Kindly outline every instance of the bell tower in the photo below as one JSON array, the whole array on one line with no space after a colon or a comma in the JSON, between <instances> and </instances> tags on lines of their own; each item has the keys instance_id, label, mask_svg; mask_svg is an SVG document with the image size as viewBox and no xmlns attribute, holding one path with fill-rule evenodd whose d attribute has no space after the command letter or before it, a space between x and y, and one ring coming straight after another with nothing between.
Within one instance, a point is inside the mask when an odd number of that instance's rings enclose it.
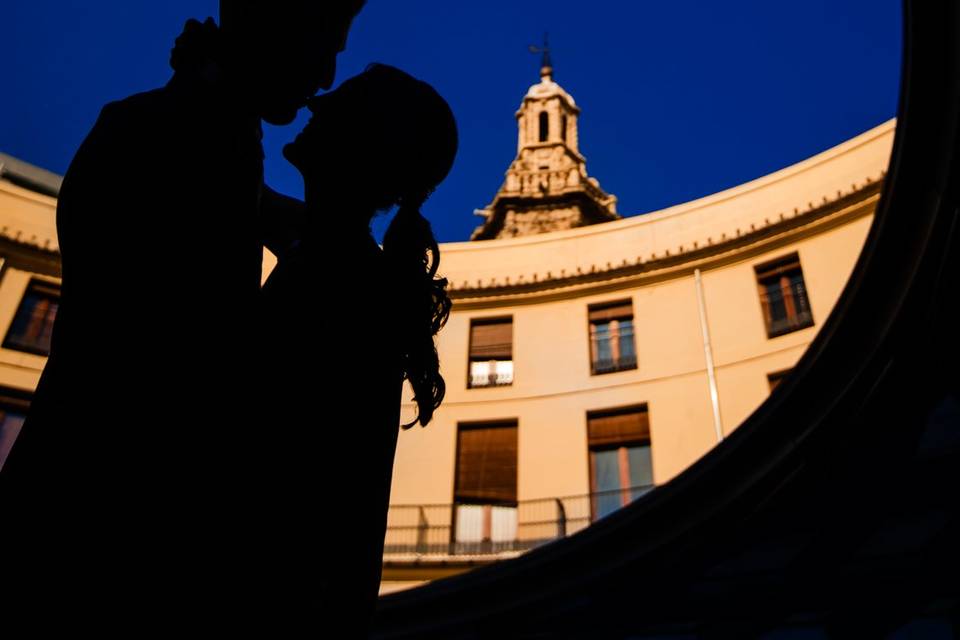
<instances>
[{"instance_id":1,"label":"bell tower","mask_svg":"<svg viewBox=\"0 0 960 640\"><path fill-rule=\"evenodd\" d=\"M587 175L586 160L579 152L578 121L580 110L571 96L553 80L553 68L548 44L545 40L544 48L531 47L531 51L543 54L540 73L541 81L530 87L516 116L518 127L518 154L506 173L506 178L491 204L475 213L484 217L486 221L473 232L471 240L515 237L573 228L618 219L616 211L616 197L603 191L596 179Z\"/></svg>"}]
</instances>

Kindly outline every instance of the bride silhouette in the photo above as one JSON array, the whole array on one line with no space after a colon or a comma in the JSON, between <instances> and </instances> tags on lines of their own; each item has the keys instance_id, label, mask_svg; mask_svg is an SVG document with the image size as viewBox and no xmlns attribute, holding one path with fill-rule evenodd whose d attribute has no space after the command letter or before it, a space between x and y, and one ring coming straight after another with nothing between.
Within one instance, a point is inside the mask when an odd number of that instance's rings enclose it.
<instances>
[{"instance_id":1,"label":"bride silhouette","mask_svg":"<svg viewBox=\"0 0 960 640\"><path fill-rule=\"evenodd\" d=\"M308 102L314 118L283 153L304 178L306 222L300 242L279 257L279 262L262 289L264 316L261 332L270 407L263 455L274 553L272 568L278 618L301 630L317 624L365 636L377 597L404 378L412 385L419 416L402 428L427 424L443 398L445 388L433 339L448 317L451 303L445 291L446 280L436 277L440 253L429 222L419 213L424 201L450 170L457 150L457 127L449 106L432 87L395 68L377 63L336 90ZM372 217L398 206L380 249L369 231Z\"/></svg>"}]
</instances>

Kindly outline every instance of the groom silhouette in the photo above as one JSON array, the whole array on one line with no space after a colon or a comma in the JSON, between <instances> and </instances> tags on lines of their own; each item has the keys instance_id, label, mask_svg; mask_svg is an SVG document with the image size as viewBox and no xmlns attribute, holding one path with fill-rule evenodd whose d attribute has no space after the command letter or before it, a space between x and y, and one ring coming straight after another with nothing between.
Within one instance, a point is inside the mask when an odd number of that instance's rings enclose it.
<instances>
[{"instance_id":1,"label":"groom silhouette","mask_svg":"<svg viewBox=\"0 0 960 640\"><path fill-rule=\"evenodd\" d=\"M281 198L264 187L260 121L289 124L309 97L333 84L336 57L364 0L220 0L220 23L189 21L170 58L175 74L166 86L106 105L65 175L56 212L62 260L62 295L49 356L28 417L2 471L4 529L16 542L13 553L25 572L12 574L7 562L5 582L31 603L59 613L69 602L73 625L87 616L99 622L119 614L155 620L158 606L184 616L189 609L238 611L254 598L248 590L267 550L258 548L257 500L266 499L256 478L258 442L271 428L258 406L258 360L255 347L263 245L290 235L283 221L260 214ZM157 603L150 589L174 579L175 602Z\"/></svg>"}]
</instances>

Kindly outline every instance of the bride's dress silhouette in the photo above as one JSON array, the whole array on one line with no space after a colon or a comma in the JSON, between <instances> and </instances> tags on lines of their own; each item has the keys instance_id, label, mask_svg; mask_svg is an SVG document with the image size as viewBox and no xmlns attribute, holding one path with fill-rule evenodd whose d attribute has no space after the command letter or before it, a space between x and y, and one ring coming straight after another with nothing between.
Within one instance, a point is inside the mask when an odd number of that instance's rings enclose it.
<instances>
[{"instance_id":1,"label":"bride's dress silhouette","mask_svg":"<svg viewBox=\"0 0 960 640\"><path fill-rule=\"evenodd\" d=\"M449 313L450 302L444 290L447 281L435 278L439 251L428 222L418 212L424 200L450 170L457 148L456 125L448 105L430 86L392 67L373 65L335 91L310 100L314 118L283 153L304 175L307 225L299 244L279 257L279 263L263 287L265 375L271 400L264 432L271 443L263 455L275 549L276 604L286 624L344 628L338 637L363 636L374 610L379 584L394 455L399 431L403 378L410 380L423 426L428 423L445 392L433 339ZM370 233L370 218L396 204L400 207L386 234L382 251Z\"/></svg>"}]
</instances>

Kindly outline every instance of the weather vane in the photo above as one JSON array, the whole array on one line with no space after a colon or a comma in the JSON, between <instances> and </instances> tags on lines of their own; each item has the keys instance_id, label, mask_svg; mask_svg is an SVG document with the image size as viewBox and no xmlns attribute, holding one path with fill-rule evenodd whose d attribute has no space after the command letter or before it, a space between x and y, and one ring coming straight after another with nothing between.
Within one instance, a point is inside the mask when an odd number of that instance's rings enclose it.
<instances>
[{"instance_id":1,"label":"weather vane","mask_svg":"<svg viewBox=\"0 0 960 640\"><path fill-rule=\"evenodd\" d=\"M529 45L529 51L535 54L542 53L541 76L548 76L552 74L552 63L550 54L551 50L549 44L548 33L545 31L543 45L544 46L540 47L533 45Z\"/></svg>"}]
</instances>

